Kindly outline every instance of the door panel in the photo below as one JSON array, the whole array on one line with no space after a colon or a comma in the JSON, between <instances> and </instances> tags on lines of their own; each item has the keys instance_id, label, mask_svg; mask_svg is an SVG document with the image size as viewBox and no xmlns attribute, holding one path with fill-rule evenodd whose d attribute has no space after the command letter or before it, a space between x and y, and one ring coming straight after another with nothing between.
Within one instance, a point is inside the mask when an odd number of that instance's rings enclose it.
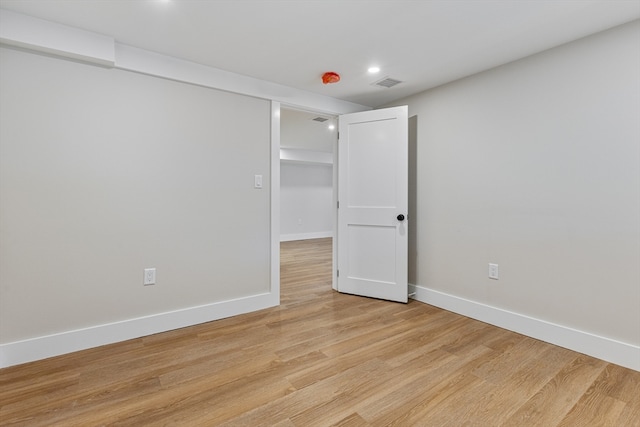
<instances>
[{"instance_id":1,"label":"door panel","mask_svg":"<svg viewBox=\"0 0 640 427\"><path fill-rule=\"evenodd\" d=\"M395 245L388 244L395 241L395 230L390 227L359 225L348 225L349 252L348 256L350 269L349 273L349 277L360 280L372 280L382 283L393 284L395 280Z\"/></svg>"},{"instance_id":2,"label":"door panel","mask_svg":"<svg viewBox=\"0 0 640 427\"><path fill-rule=\"evenodd\" d=\"M349 161L348 168L348 206L353 207L395 207L397 203L396 198L396 165L389 160L394 158L395 141L384 137L393 131L394 121L385 120L378 122L355 123L351 125L348 132L349 141L348 146L349 150L348 157Z\"/></svg>"},{"instance_id":3,"label":"door panel","mask_svg":"<svg viewBox=\"0 0 640 427\"><path fill-rule=\"evenodd\" d=\"M340 117L340 137L338 145L338 196L339 200L337 245L338 259L338 291L348 293L397 301L406 302L408 289L407 282L407 219L399 220L398 215L407 216L408 203L407 196L408 169L407 106L344 115Z\"/></svg>"}]
</instances>

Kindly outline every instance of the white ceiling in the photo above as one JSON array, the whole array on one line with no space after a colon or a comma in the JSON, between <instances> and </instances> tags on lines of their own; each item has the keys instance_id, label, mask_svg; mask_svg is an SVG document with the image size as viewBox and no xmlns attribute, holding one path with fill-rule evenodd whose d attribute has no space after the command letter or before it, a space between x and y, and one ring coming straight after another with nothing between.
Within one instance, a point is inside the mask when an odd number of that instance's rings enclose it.
<instances>
[{"instance_id":1,"label":"white ceiling","mask_svg":"<svg viewBox=\"0 0 640 427\"><path fill-rule=\"evenodd\" d=\"M119 42L241 74L373 107L548 49L573 40L640 18L640 0L273 0L0 0L0 6L5 9L112 36ZM325 70L341 73L342 82L323 86L320 77ZM387 76L404 82L390 89L372 86L373 82ZM366 68L375 64L383 70L377 75L369 75Z\"/></svg>"}]
</instances>

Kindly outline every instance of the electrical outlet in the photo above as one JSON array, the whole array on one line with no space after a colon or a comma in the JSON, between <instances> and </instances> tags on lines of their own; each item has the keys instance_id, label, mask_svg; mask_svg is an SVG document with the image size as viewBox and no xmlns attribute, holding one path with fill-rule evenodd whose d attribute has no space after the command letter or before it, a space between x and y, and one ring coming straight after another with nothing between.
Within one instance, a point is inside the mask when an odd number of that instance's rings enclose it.
<instances>
[{"instance_id":1,"label":"electrical outlet","mask_svg":"<svg viewBox=\"0 0 640 427\"><path fill-rule=\"evenodd\" d=\"M143 285L155 285L156 281L156 268L145 268L144 271Z\"/></svg>"},{"instance_id":2,"label":"electrical outlet","mask_svg":"<svg viewBox=\"0 0 640 427\"><path fill-rule=\"evenodd\" d=\"M489 263L489 278L492 279L498 280L499 278L499 268L498 264L495 264Z\"/></svg>"}]
</instances>

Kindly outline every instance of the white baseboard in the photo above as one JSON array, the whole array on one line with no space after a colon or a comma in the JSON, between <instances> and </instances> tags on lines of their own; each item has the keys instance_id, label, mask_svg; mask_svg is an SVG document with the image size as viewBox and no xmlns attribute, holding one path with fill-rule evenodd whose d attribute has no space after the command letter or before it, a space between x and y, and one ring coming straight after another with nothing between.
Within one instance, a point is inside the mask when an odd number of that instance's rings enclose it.
<instances>
[{"instance_id":1,"label":"white baseboard","mask_svg":"<svg viewBox=\"0 0 640 427\"><path fill-rule=\"evenodd\" d=\"M154 315L15 342L0 345L0 368L11 366L149 335L268 308L278 305L279 295L267 293ZM487 323L585 354L638 371L640 371L640 347L508 311L419 286L410 285L410 293L416 292L413 299Z\"/></svg>"},{"instance_id":2,"label":"white baseboard","mask_svg":"<svg viewBox=\"0 0 640 427\"><path fill-rule=\"evenodd\" d=\"M194 325L272 307L279 305L279 296L272 293L265 293L247 297L153 315L76 330L45 336L0 345L0 368L16 365L122 341Z\"/></svg>"},{"instance_id":3,"label":"white baseboard","mask_svg":"<svg viewBox=\"0 0 640 427\"><path fill-rule=\"evenodd\" d=\"M284 234L280 236L280 241L282 242L299 240L303 240L333 237L333 231L326 231L324 232L314 232L310 233L292 234Z\"/></svg>"},{"instance_id":4,"label":"white baseboard","mask_svg":"<svg viewBox=\"0 0 640 427\"><path fill-rule=\"evenodd\" d=\"M556 345L638 371L640 371L640 347L556 324L451 295L420 286L409 285L409 293L416 293L410 297L416 300L487 323L522 334Z\"/></svg>"}]
</instances>

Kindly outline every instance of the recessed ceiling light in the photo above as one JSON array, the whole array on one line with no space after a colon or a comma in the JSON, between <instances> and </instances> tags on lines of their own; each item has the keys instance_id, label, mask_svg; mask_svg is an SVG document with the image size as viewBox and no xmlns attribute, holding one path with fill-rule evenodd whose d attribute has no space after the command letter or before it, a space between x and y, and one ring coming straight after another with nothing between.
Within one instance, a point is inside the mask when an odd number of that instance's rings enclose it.
<instances>
[{"instance_id":1,"label":"recessed ceiling light","mask_svg":"<svg viewBox=\"0 0 640 427\"><path fill-rule=\"evenodd\" d=\"M380 68L376 66L371 66L373 67L368 68L368 72L372 74L374 74L380 72Z\"/></svg>"},{"instance_id":2,"label":"recessed ceiling light","mask_svg":"<svg viewBox=\"0 0 640 427\"><path fill-rule=\"evenodd\" d=\"M328 126L329 131L330 130L334 130L335 129L335 125L331 124Z\"/></svg>"}]
</instances>

